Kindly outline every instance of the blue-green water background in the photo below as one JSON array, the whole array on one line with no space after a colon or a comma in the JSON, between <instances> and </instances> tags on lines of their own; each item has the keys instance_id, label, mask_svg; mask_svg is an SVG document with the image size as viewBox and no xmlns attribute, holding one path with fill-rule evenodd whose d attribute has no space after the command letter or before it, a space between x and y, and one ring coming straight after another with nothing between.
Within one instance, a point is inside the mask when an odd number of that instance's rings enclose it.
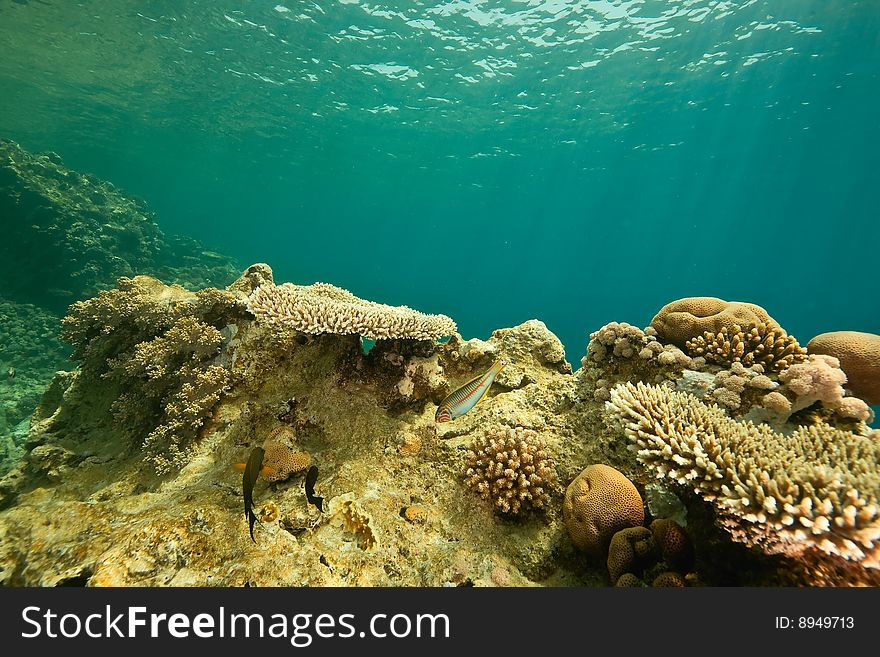
<instances>
[{"instance_id":1,"label":"blue-green water background","mask_svg":"<svg viewBox=\"0 0 880 657\"><path fill-rule=\"evenodd\" d=\"M31 150L54 150L72 168L95 173L147 201L164 231L188 234L246 263L268 261L278 280L334 282L366 298L452 315L464 336L487 338L492 330L539 317L561 338L576 365L591 332L612 319L645 326L662 305L681 296L708 295L760 304L803 343L819 332L842 329L879 332L877 256L880 245L880 2L819 0L730 2L685 0L611 2L522 1L372 2L353 0L240 2L4 0L0 7L0 132Z\"/></svg>"}]
</instances>

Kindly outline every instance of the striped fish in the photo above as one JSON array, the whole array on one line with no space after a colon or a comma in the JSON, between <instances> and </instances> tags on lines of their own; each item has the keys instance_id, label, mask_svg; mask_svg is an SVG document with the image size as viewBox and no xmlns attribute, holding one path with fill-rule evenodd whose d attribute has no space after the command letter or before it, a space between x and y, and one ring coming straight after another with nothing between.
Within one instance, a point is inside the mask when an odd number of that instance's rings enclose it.
<instances>
[{"instance_id":1,"label":"striped fish","mask_svg":"<svg viewBox=\"0 0 880 657\"><path fill-rule=\"evenodd\" d=\"M435 421L439 423L448 422L465 414L484 398L497 375L502 371L506 364L499 360L494 363L488 371L470 380L446 397L439 406L435 415Z\"/></svg>"}]
</instances>

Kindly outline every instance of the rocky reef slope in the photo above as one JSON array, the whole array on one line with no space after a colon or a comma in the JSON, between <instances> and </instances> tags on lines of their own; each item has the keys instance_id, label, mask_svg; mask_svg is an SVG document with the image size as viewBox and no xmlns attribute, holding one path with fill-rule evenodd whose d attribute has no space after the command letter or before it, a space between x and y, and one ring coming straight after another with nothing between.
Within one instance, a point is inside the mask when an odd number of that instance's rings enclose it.
<instances>
[{"instance_id":1,"label":"rocky reef slope","mask_svg":"<svg viewBox=\"0 0 880 657\"><path fill-rule=\"evenodd\" d=\"M661 475L664 449L635 451L655 428L619 385L634 382L672 392L688 388L688 404L708 403L735 426L712 440L739 436L739 416L759 407L770 391L800 403L775 370L813 362L788 340L758 349L763 373L719 357L712 364L660 339L655 331L613 323L592 334L582 368L573 374L560 341L538 320L494 332L488 341L462 339L457 333L445 342L389 336L366 353L359 335L345 332L349 318L372 318L402 335L393 309L363 302L331 285L300 291L309 311L338 333L309 334L310 322L295 305L288 309L295 322L270 321L248 309L255 290L276 290L268 265L254 265L229 287L191 290L144 276L120 279L117 287L71 307L61 334L73 346L79 369L56 376L33 417L23 459L0 483L0 581L8 585L428 585L604 585L654 580L659 585L877 584L876 570L869 567L873 517L863 509L851 514L864 550L843 555L806 536L799 552L755 539L748 527L774 533L773 518L724 508L682 478ZM642 546L651 532L638 525L664 518L663 533L691 543L695 556L674 572L643 573L620 555L616 528L584 534L563 511L566 488L577 478L580 498L589 495L590 479L577 476L595 463L613 467L630 488L623 500L610 491L608 501L580 504L578 521L601 528L614 504L625 506L623 527L636 526ZM254 447L271 445L291 463L305 455L319 470L313 493L325 499L321 510L306 498L301 466L257 481L254 493L257 521L252 542L243 507L241 469ZM878 441L847 404L842 386L827 407L814 402L775 421L826 426L842 441ZM434 422L437 405L456 387L488 369L499 358L507 363L486 397L468 413L446 424ZM877 492L876 470L851 468L868 499ZM660 420L661 425L697 440L701 432L683 420ZM710 400L731 396L717 391L737 391L736 410L725 410ZM603 536L598 545L584 544L586 534ZM511 489L523 504L504 505ZM734 484L751 493L746 475Z\"/></svg>"}]
</instances>

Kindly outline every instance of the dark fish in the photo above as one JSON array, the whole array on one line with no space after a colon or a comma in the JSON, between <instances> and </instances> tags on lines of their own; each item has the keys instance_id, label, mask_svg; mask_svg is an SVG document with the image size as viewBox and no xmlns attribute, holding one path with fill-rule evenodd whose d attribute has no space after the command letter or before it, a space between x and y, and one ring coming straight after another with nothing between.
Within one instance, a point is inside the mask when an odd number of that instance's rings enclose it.
<instances>
[{"instance_id":1,"label":"dark fish","mask_svg":"<svg viewBox=\"0 0 880 657\"><path fill-rule=\"evenodd\" d=\"M264 456L264 450L260 446L253 449L245 466L242 483L245 513L249 523L250 535L253 541L256 543L253 533L253 529L256 518L253 508L253 489L261 470Z\"/></svg>"},{"instance_id":2,"label":"dark fish","mask_svg":"<svg viewBox=\"0 0 880 657\"><path fill-rule=\"evenodd\" d=\"M309 503L315 505L322 514L323 510L322 506L324 498L319 496L314 496L314 485L318 476L318 468L316 465L312 465L307 472L305 479L305 490L307 499Z\"/></svg>"}]
</instances>

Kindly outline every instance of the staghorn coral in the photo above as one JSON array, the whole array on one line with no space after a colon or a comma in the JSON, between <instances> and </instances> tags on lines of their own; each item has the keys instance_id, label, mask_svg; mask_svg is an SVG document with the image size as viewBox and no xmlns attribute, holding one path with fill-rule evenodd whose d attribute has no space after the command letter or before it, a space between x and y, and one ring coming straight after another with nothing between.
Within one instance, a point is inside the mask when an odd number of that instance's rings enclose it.
<instances>
[{"instance_id":1,"label":"staghorn coral","mask_svg":"<svg viewBox=\"0 0 880 657\"><path fill-rule=\"evenodd\" d=\"M733 326L753 326L764 325L768 330L780 327L762 307L750 303L740 302L730 302L714 297L689 297L674 301L664 306L652 319L651 325L663 339L683 349L688 341L709 332L716 334L724 329L733 334Z\"/></svg>"},{"instance_id":2,"label":"staghorn coral","mask_svg":"<svg viewBox=\"0 0 880 657\"><path fill-rule=\"evenodd\" d=\"M689 354L695 357L702 356L709 362L722 364L741 363L746 366L762 364L770 371L781 371L795 363L803 362L806 358L806 350L791 336L779 327L760 324L743 327L737 324L723 327L717 332L707 331L686 341L685 345Z\"/></svg>"},{"instance_id":3,"label":"staghorn coral","mask_svg":"<svg viewBox=\"0 0 880 657\"><path fill-rule=\"evenodd\" d=\"M647 567L657 561L657 552L654 537L650 529L640 526L636 526L623 529L615 533L610 541L607 563L608 571L612 582L617 582L624 573L640 574Z\"/></svg>"},{"instance_id":4,"label":"staghorn coral","mask_svg":"<svg viewBox=\"0 0 880 657\"><path fill-rule=\"evenodd\" d=\"M377 340L384 339L407 338L422 340L432 340L455 333L457 325L446 315L427 315L406 307L395 307L364 300L341 288L325 283L316 283L310 286L300 286L287 283L279 286L261 285L248 298L248 310L259 318L284 324L304 333L313 334L331 333L336 334L358 334L366 338Z\"/></svg>"},{"instance_id":5,"label":"staghorn coral","mask_svg":"<svg viewBox=\"0 0 880 657\"><path fill-rule=\"evenodd\" d=\"M824 406L842 417L855 419L861 421L870 421L873 417L873 412L865 402L855 397L845 397L844 385L847 381L846 374L840 369L838 360L831 356L813 354L806 362L794 365L779 375L779 379L785 384L785 388L795 396L791 409L792 413L807 408L818 401Z\"/></svg>"},{"instance_id":6,"label":"staghorn coral","mask_svg":"<svg viewBox=\"0 0 880 657\"><path fill-rule=\"evenodd\" d=\"M522 428L496 427L473 441L472 449L468 450L462 469L466 486L478 492L483 499L492 500L494 507L503 514L516 515L528 509L544 508L549 502L549 489L556 481L555 465L547 452L544 440L534 430Z\"/></svg>"},{"instance_id":7,"label":"staghorn coral","mask_svg":"<svg viewBox=\"0 0 880 657\"><path fill-rule=\"evenodd\" d=\"M850 331L837 331L818 335L809 341L807 349L810 354L822 354L832 356L838 359L841 369L846 373L849 388L855 396L872 405L880 404L880 335L869 333Z\"/></svg>"},{"instance_id":8,"label":"staghorn coral","mask_svg":"<svg viewBox=\"0 0 880 657\"><path fill-rule=\"evenodd\" d=\"M645 519L642 501L638 491L629 479L613 467L602 464L593 464L584 469L567 487L563 507L563 516L567 531L573 543L580 549L595 554L603 554L615 533L622 529L641 525Z\"/></svg>"},{"instance_id":9,"label":"staghorn coral","mask_svg":"<svg viewBox=\"0 0 880 657\"><path fill-rule=\"evenodd\" d=\"M735 422L719 408L706 405L690 395L672 391L664 387L629 383L615 387L605 408L623 424L626 435L634 443L639 459L659 475L691 487L718 509L723 524L736 540L761 547L765 552L796 556L815 551L859 562L865 567L880 568L880 444L867 437L822 424L800 427L789 434L776 433L769 426Z\"/></svg>"}]
</instances>

